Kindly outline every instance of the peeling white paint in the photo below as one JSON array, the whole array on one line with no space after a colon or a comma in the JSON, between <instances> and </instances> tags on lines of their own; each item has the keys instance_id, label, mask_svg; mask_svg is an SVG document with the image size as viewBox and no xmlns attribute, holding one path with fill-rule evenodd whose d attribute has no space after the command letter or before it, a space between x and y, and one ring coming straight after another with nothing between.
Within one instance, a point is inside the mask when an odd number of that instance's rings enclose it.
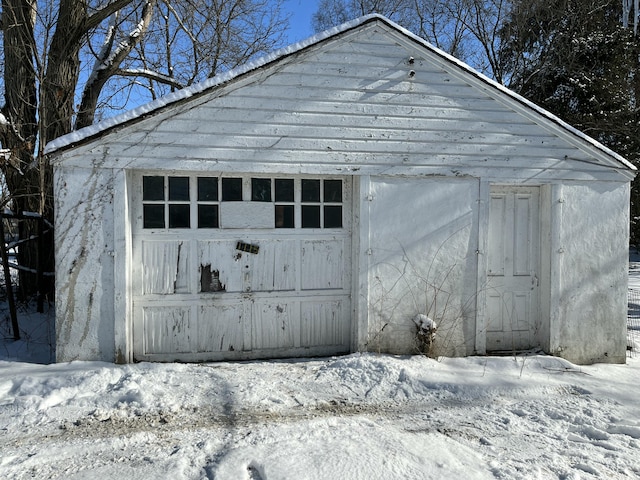
<instances>
[{"instance_id":1,"label":"peeling white paint","mask_svg":"<svg viewBox=\"0 0 640 480\"><path fill-rule=\"evenodd\" d=\"M166 241L142 241L142 289L144 294L174 294L188 291L189 267L189 251L182 240L170 242Z\"/></svg>"}]
</instances>

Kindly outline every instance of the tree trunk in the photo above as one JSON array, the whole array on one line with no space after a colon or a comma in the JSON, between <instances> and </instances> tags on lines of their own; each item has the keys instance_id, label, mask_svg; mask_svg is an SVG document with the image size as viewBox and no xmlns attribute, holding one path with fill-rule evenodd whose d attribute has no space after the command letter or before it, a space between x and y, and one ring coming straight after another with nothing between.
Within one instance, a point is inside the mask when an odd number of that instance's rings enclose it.
<instances>
[{"instance_id":1,"label":"tree trunk","mask_svg":"<svg viewBox=\"0 0 640 480\"><path fill-rule=\"evenodd\" d=\"M16 211L41 211L40 176L39 168L34 163L34 153L38 132L37 107L38 103L36 78L38 74L35 61L34 29L37 0L2 0L4 43L5 71L4 77L6 102L3 112L8 121L9 126L2 132L2 145L10 151L10 156L1 166L12 201L11 207ZM18 264L36 269L37 263L37 250L34 242L29 242L18 249ZM37 288L34 275L21 271L19 274L20 294L30 294L35 292ZM23 221L21 225L22 235L29 236L33 233ZM50 266L53 267L53 249L51 244L50 253Z\"/></svg>"},{"instance_id":2,"label":"tree trunk","mask_svg":"<svg viewBox=\"0 0 640 480\"><path fill-rule=\"evenodd\" d=\"M74 94L78 82L80 62L79 53L81 44L80 40L87 17L87 0L60 0L57 25L49 49L46 73L42 81L43 91L43 103L41 107L41 119L40 142L43 146L48 142L71 131L74 112Z\"/></svg>"},{"instance_id":3,"label":"tree trunk","mask_svg":"<svg viewBox=\"0 0 640 480\"><path fill-rule=\"evenodd\" d=\"M38 68L34 40L34 24L38 0L3 0L3 17L5 68L4 76L6 104L4 111L10 126L3 132L2 144L11 151L10 160L3 165L3 171L12 200L14 210L39 213L53 225L53 200L52 169L48 162L40 153L48 141L71 131L75 87L78 81L79 65L80 31L86 19L86 1L60 0L58 22L51 43L45 72ZM38 241L23 243L18 250L18 262L22 267L34 271L40 266L47 272L54 272L54 249L53 236L50 232L44 239L42 251L38 252ZM24 298L39 292L53 294L53 277L47 277L46 285L37 285L36 275L27 270L20 270L19 275L19 292ZM37 236L37 221L23 221L20 225L20 238L29 238ZM42 98L38 99L37 79L43 88ZM40 152L34 151L37 144Z\"/></svg>"},{"instance_id":4,"label":"tree trunk","mask_svg":"<svg viewBox=\"0 0 640 480\"><path fill-rule=\"evenodd\" d=\"M52 167L42 153L47 142L72 131L74 112L74 97L79 78L80 59L79 55L84 35L110 14L128 4L133 0L116 0L88 17L87 0L59 0L56 26L46 56L46 71L38 62L34 33L38 0L2 0L2 26L4 37L5 74L4 78L6 104L2 111L9 125L0 132L1 145L11 151L10 157L1 165L14 210L40 213L52 226L54 208ZM53 232L49 231L40 242L34 240L22 244L18 250L18 264L25 269L19 271L19 295L26 299L37 292L53 296L54 288L53 276L46 276L39 286L34 271L41 267L46 273L55 271ZM34 238L38 236L37 221L20 221L20 238Z\"/></svg>"}]
</instances>

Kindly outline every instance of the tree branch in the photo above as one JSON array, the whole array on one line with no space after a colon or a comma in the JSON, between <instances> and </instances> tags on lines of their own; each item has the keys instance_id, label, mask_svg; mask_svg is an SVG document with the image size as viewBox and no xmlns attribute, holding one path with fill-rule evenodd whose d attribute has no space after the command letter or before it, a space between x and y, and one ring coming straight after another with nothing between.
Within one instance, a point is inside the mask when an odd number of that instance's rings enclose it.
<instances>
[{"instance_id":1,"label":"tree branch","mask_svg":"<svg viewBox=\"0 0 640 480\"><path fill-rule=\"evenodd\" d=\"M88 31L96 27L103 21L115 13L133 2L135 0L116 0L92 14L86 19L84 26L84 30Z\"/></svg>"},{"instance_id":2,"label":"tree branch","mask_svg":"<svg viewBox=\"0 0 640 480\"><path fill-rule=\"evenodd\" d=\"M137 69L119 69L114 71L114 75L117 75L125 77L138 77L145 78L179 89L185 88L186 86L179 82L175 78L153 71L149 70Z\"/></svg>"},{"instance_id":3,"label":"tree branch","mask_svg":"<svg viewBox=\"0 0 640 480\"><path fill-rule=\"evenodd\" d=\"M127 38L118 44L113 52L108 37L105 46L109 48L103 48L101 52L102 57L97 58L92 75L85 86L76 120L76 129L93 124L93 122L98 100L103 87L110 77L114 75L123 61L141 40L149 26L151 21L156 0L147 0L143 7L140 21L134 30L130 32Z\"/></svg>"}]
</instances>

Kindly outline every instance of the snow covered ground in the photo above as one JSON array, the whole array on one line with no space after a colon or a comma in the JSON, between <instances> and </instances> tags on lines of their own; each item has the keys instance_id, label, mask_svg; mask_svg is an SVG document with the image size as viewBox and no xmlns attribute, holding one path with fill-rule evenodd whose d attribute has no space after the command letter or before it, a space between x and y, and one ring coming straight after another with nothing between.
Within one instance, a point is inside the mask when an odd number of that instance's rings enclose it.
<instances>
[{"instance_id":1,"label":"snow covered ground","mask_svg":"<svg viewBox=\"0 0 640 480\"><path fill-rule=\"evenodd\" d=\"M640 353L635 352L625 365L575 366L561 359L541 355L432 360L421 356L405 357L370 354L307 360L202 364L141 364L120 366L95 362L44 365L50 358L47 315L23 314L23 328L31 333L19 342L0 341L0 478L131 479L313 480L390 479L640 479ZM640 268L632 267L632 284L640 288ZM0 320L2 335L6 336L6 320Z\"/></svg>"}]
</instances>

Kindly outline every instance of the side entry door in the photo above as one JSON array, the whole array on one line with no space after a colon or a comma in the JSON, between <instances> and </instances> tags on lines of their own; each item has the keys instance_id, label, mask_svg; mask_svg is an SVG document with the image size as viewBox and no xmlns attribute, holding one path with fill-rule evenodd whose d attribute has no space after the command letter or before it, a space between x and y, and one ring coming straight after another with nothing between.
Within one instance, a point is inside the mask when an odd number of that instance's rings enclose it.
<instances>
[{"instance_id":1,"label":"side entry door","mask_svg":"<svg viewBox=\"0 0 640 480\"><path fill-rule=\"evenodd\" d=\"M539 321L539 274L540 254L539 187L499 186L491 186L490 195L488 245L488 262L486 304L486 351L513 351L530 349L538 345L537 336Z\"/></svg>"}]
</instances>

